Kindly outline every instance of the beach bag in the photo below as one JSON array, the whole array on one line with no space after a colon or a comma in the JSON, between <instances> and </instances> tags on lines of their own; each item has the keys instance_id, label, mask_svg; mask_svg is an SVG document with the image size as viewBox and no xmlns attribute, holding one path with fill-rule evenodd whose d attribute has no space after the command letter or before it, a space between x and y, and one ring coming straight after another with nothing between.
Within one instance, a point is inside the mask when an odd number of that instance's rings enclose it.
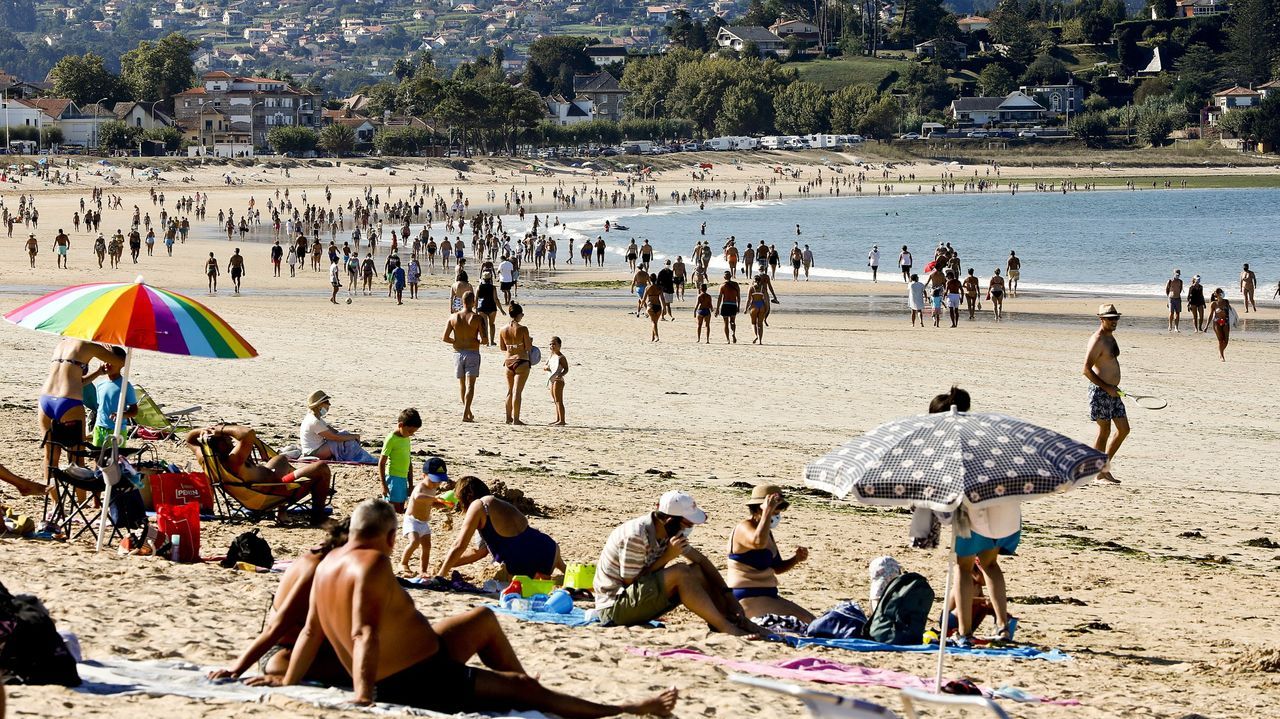
<instances>
[{"instance_id":1,"label":"beach bag","mask_svg":"<svg viewBox=\"0 0 1280 719\"><path fill-rule=\"evenodd\" d=\"M191 502L186 504L176 505L159 504L156 509L157 524L161 541L166 543L176 534L179 538L177 562L200 562L200 512L198 503Z\"/></svg>"},{"instance_id":2,"label":"beach bag","mask_svg":"<svg viewBox=\"0 0 1280 719\"><path fill-rule=\"evenodd\" d=\"M147 522L146 510L140 490L130 481L121 481L112 487L109 511L110 520L115 527L126 530L134 530L145 526Z\"/></svg>"},{"instance_id":3,"label":"beach bag","mask_svg":"<svg viewBox=\"0 0 1280 719\"><path fill-rule=\"evenodd\" d=\"M263 568L270 569L274 564L274 557L269 543L259 536L259 530L255 528L236 537L232 542L225 557L219 564L224 568L231 568L241 561Z\"/></svg>"},{"instance_id":4,"label":"beach bag","mask_svg":"<svg viewBox=\"0 0 1280 719\"><path fill-rule=\"evenodd\" d=\"M74 659L46 609L36 597L29 595L14 596L0 583L0 677L4 683L13 684L79 686L81 682Z\"/></svg>"},{"instance_id":5,"label":"beach bag","mask_svg":"<svg viewBox=\"0 0 1280 719\"><path fill-rule=\"evenodd\" d=\"M867 618L861 607L856 602L844 602L813 620L804 635L812 637L843 639L862 638L867 622Z\"/></svg>"},{"instance_id":6,"label":"beach bag","mask_svg":"<svg viewBox=\"0 0 1280 719\"><path fill-rule=\"evenodd\" d=\"M934 600L934 591L925 578L918 573L908 572L897 577L887 585L867 624L867 638L883 643L899 645L918 645L922 643L927 620Z\"/></svg>"},{"instance_id":7,"label":"beach bag","mask_svg":"<svg viewBox=\"0 0 1280 719\"><path fill-rule=\"evenodd\" d=\"M214 496L206 475L198 472L165 472L149 475L150 494L147 506L153 508L163 504L174 505L196 502L204 513L212 513L214 505Z\"/></svg>"}]
</instances>

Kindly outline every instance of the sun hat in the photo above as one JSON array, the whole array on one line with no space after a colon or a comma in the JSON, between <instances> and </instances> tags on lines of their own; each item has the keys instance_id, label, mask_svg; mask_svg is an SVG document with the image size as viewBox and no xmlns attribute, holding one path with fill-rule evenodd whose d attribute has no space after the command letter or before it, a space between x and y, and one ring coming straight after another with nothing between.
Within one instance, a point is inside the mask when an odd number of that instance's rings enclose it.
<instances>
[{"instance_id":1,"label":"sun hat","mask_svg":"<svg viewBox=\"0 0 1280 719\"><path fill-rule=\"evenodd\" d=\"M761 506L769 496L775 494L782 495L782 488L773 484L762 484L754 487L752 491L750 499L746 502L746 506ZM778 511L783 511L789 507L789 503L784 498L778 506Z\"/></svg>"},{"instance_id":2,"label":"sun hat","mask_svg":"<svg viewBox=\"0 0 1280 719\"><path fill-rule=\"evenodd\" d=\"M429 481L439 483L448 481L447 466L444 460L440 457L432 456L425 461L423 467L423 472Z\"/></svg>"},{"instance_id":3,"label":"sun hat","mask_svg":"<svg viewBox=\"0 0 1280 719\"><path fill-rule=\"evenodd\" d=\"M308 399L308 408L313 409L322 404L331 400L330 396L325 392L321 390L317 390L310 395Z\"/></svg>"},{"instance_id":4,"label":"sun hat","mask_svg":"<svg viewBox=\"0 0 1280 719\"><path fill-rule=\"evenodd\" d=\"M686 493L678 491L669 491L660 498L658 505L658 511L664 514L685 519L695 524L703 524L707 518L706 513L698 507L693 498Z\"/></svg>"},{"instance_id":5,"label":"sun hat","mask_svg":"<svg viewBox=\"0 0 1280 719\"><path fill-rule=\"evenodd\" d=\"M1117 309L1114 304L1108 303L1100 304L1097 314L1098 318L1117 318L1121 316L1121 314Z\"/></svg>"}]
</instances>

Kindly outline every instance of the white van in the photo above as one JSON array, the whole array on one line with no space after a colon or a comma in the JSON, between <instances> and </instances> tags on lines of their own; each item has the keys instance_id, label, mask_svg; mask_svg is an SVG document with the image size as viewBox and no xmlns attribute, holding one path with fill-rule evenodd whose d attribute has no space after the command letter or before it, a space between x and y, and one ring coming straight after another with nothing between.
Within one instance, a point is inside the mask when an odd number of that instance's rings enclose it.
<instances>
[{"instance_id":1,"label":"white van","mask_svg":"<svg viewBox=\"0 0 1280 719\"><path fill-rule=\"evenodd\" d=\"M785 138L781 136L768 136L761 138L759 142L760 148L768 150L776 150L780 149Z\"/></svg>"},{"instance_id":2,"label":"white van","mask_svg":"<svg viewBox=\"0 0 1280 719\"><path fill-rule=\"evenodd\" d=\"M704 145L704 149L709 149L715 151L726 151L735 149L736 145L736 138L730 137L719 137L708 140Z\"/></svg>"},{"instance_id":3,"label":"white van","mask_svg":"<svg viewBox=\"0 0 1280 719\"><path fill-rule=\"evenodd\" d=\"M735 149L740 150L757 150L761 144L757 138L749 137L736 137L735 140Z\"/></svg>"}]
</instances>

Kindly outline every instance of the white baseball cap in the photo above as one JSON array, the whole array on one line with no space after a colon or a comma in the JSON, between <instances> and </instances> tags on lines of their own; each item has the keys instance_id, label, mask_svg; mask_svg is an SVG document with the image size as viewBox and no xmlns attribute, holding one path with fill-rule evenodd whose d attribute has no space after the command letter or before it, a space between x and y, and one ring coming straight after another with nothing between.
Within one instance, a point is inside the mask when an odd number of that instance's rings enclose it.
<instances>
[{"instance_id":1,"label":"white baseball cap","mask_svg":"<svg viewBox=\"0 0 1280 719\"><path fill-rule=\"evenodd\" d=\"M670 516L680 517L695 524L703 524L707 518L706 513L698 507L693 498L686 493L678 491L669 491L660 498L657 511Z\"/></svg>"}]
</instances>

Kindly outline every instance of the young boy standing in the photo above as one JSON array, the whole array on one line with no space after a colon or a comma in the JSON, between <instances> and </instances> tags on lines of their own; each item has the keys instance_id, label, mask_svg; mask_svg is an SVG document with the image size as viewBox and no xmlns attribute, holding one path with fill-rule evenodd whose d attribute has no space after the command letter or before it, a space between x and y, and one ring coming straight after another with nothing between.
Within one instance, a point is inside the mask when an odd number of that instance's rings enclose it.
<instances>
[{"instance_id":1,"label":"young boy standing","mask_svg":"<svg viewBox=\"0 0 1280 719\"><path fill-rule=\"evenodd\" d=\"M387 501L393 505L397 513L403 513L405 509L404 504L408 498L411 469L410 438L423 425L417 409L409 408L401 412L397 421L397 427L387 437L382 448L378 465L383 494Z\"/></svg>"},{"instance_id":2,"label":"young boy standing","mask_svg":"<svg viewBox=\"0 0 1280 719\"><path fill-rule=\"evenodd\" d=\"M424 477L413 489L404 518L402 533L406 540L406 545L401 561L403 572L407 575L414 574L408 564L417 548L422 548L419 577L431 577L428 566L431 552L431 530L430 519L432 510L435 505L448 506L437 497L441 488L448 480L446 463L440 457L430 457L423 466Z\"/></svg>"}]
</instances>

